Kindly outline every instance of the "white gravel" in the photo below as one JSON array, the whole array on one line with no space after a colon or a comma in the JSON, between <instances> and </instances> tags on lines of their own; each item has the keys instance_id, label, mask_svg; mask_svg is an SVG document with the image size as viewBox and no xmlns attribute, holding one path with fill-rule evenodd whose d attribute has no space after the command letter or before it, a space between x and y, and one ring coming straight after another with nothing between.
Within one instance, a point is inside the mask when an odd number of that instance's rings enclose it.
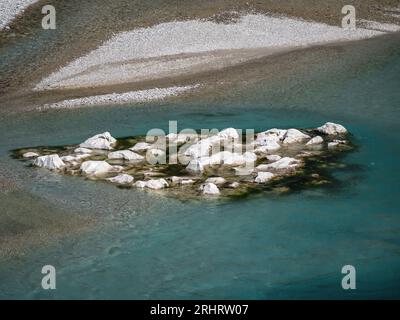
<instances>
[{"instance_id":1,"label":"white gravel","mask_svg":"<svg viewBox=\"0 0 400 320\"><path fill-rule=\"evenodd\" d=\"M39 0L0 0L0 30L6 28L10 23L17 15L21 13L29 6L34 3L38 1Z\"/></svg>"},{"instance_id":2,"label":"white gravel","mask_svg":"<svg viewBox=\"0 0 400 320\"><path fill-rule=\"evenodd\" d=\"M39 108L42 110L56 108L75 108L85 106L105 105L112 104L119 104L132 103L145 102L157 100L161 100L167 97L176 96L184 92L198 87L198 85L191 86L160 88L156 88L145 90L133 91L122 93L116 93L101 95L92 96L81 98L65 100L56 103L46 104Z\"/></svg>"},{"instance_id":3,"label":"white gravel","mask_svg":"<svg viewBox=\"0 0 400 320\"><path fill-rule=\"evenodd\" d=\"M36 86L36 90L67 87L74 84L74 78L79 74L74 85L78 86L83 74L86 83L95 82L99 76L97 69L106 65L108 78L110 82L124 76L135 71L135 76L139 76L140 69L127 68L123 71L119 65L141 59L155 58L185 53L198 53L219 50L259 48L284 48L300 47L331 42L351 40L373 37L383 33L379 31L359 28L355 30L347 30L334 26L284 17L275 17L259 14L250 14L241 17L238 22L229 24L219 24L211 21L197 20L164 23L147 28L143 28L117 34L96 49L72 62L43 80ZM144 76L150 71L144 68L142 72Z\"/></svg>"}]
</instances>

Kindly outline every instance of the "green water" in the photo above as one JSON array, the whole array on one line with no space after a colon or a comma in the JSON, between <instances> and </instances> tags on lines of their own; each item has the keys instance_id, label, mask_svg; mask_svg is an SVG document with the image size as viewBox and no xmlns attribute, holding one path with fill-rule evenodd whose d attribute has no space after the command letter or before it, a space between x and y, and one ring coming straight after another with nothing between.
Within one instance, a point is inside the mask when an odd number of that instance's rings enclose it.
<instances>
[{"instance_id":1,"label":"green water","mask_svg":"<svg viewBox=\"0 0 400 320\"><path fill-rule=\"evenodd\" d=\"M292 95L279 94L271 84L261 82L244 89L232 97L205 102L148 105L131 107L111 107L49 112L4 119L0 127L0 158L2 169L15 179L23 190L43 198L58 207L108 219L106 225L95 232L72 236L33 250L27 255L0 263L0 298L132 298L136 299L181 298L248 298L255 299L296 298L400 298L400 259L399 164L400 48L397 41L357 68L341 68L339 73L320 72L323 76L311 74L297 88L290 82L278 85L290 87ZM122 190L110 185L50 173L25 167L23 163L10 158L9 150L25 146L74 144L96 133L108 130L115 136L140 135L155 127L167 129L169 120L177 120L179 128L252 128L256 131L274 127L315 127L327 121L339 122L347 127L359 149L345 157L344 162L357 165L354 170L335 170L334 175L341 182L333 188L316 188L278 197L267 197L261 194L234 201L183 201L137 190ZM41 267L46 264L54 265L57 270L57 289L52 291L41 290ZM341 288L341 267L348 264L355 266L357 273L357 290L346 291ZM319 65L330 65L329 60Z\"/></svg>"}]
</instances>

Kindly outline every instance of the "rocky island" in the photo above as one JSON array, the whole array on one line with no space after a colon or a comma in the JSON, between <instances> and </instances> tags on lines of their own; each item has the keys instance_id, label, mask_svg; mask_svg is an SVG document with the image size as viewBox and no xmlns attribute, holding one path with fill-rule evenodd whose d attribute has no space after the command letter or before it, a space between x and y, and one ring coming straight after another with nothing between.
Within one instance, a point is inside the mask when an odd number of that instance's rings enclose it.
<instances>
[{"instance_id":1,"label":"rocky island","mask_svg":"<svg viewBox=\"0 0 400 320\"><path fill-rule=\"evenodd\" d=\"M320 127L302 130L292 128L286 129L269 129L251 136L242 137L237 129L228 128L216 133L173 133L163 136L139 136L116 139L108 132L98 134L77 145L50 147L22 148L14 151L14 156L18 159L26 161L32 166L54 171L64 174L84 177L93 180L102 180L124 188L138 188L150 190L159 190L168 189L168 193L182 197L213 196L242 196L253 191L262 190L277 192L289 192L294 185L309 186L329 184L332 180L325 168L344 166L336 162L337 157L353 149L347 129L339 124L328 122Z\"/></svg>"}]
</instances>

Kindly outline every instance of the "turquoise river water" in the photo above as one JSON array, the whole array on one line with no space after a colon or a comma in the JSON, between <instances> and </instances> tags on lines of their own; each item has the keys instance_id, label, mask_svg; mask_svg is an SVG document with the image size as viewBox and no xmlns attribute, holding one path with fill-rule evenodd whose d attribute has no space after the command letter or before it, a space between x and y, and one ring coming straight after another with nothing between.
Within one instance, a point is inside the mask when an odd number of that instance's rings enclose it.
<instances>
[{"instance_id":1,"label":"turquoise river water","mask_svg":"<svg viewBox=\"0 0 400 320\"><path fill-rule=\"evenodd\" d=\"M268 84L261 84L243 90L234 102L222 99L205 102L184 102L125 107L107 107L28 114L2 120L0 128L0 163L19 180L23 189L62 208L94 213L99 217L107 217L109 223L93 232L87 232L32 250L30 254L0 262L0 298L23 298L180 299L236 298L241 299L400 298L400 184L399 179L400 53L398 44L375 58L374 62L355 72L350 70L327 80L310 82L306 91L299 90L292 98L271 96ZM252 128L262 130L274 127L285 128L292 127L301 128L316 127L328 121L343 123L352 134L358 149L345 157L344 162L353 165L351 170L337 170L332 172L340 182L333 187L308 189L281 196L270 197L260 194L234 201L220 200L184 201L134 189L124 190L102 182L97 183L32 169L10 157L10 149L26 146L75 144L96 133L110 131L115 137L142 134L153 128L168 128L168 120L177 120L179 128ZM57 268L57 290L44 291L41 287L41 267L47 263ZM355 266L357 273L357 289L345 291L341 286L341 267L348 264Z\"/></svg>"}]
</instances>

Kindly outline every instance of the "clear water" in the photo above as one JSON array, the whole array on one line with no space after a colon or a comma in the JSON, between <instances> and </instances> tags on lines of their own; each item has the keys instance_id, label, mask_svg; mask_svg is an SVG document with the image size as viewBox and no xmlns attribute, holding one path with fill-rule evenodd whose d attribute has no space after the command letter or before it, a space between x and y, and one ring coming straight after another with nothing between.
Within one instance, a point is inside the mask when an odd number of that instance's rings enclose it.
<instances>
[{"instance_id":1,"label":"clear water","mask_svg":"<svg viewBox=\"0 0 400 320\"><path fill-rule=\"evenodd\" d=\"M0 126L1 144L0 164L15 176L25 190L67 209L83 208L82 214L90 211L101 217L109 217L109 222L104 228L78 236L72 236L45 247L34 250L29 255L0 263L0 298L131 298L135 299L222 298L266 299L285 298L400 298L400 262L399 161L400 51L397 45L356 73L350 69L336 77L309 83L307 89L289 97L272 97L270 85L262 83L239 93L234 103L221 100L205 103L188 103L126 107L109 107L45 113L4 120ZM313 189L273 198L259 195L237 201L182 201L136 190L121 190L107 184L90 182L31 169L9 158L9 149L25 146L76 143L95 133L108 130L115 136L143 134L153 127L167 128L169 120L178 120L179 128L220 128L229 127L263 129L273 127L314 127L328 121L342 122L352 133L360 149L346 157L345 162L359 165L359 170L334 172L341 184L334 189ZM57 290L45 291L40 288L41 266L51 264L57 268ZM357 272L357 291L344 291L341 287L341 267L348 264L355 265Z\"/></svg>"}]
</instances>

